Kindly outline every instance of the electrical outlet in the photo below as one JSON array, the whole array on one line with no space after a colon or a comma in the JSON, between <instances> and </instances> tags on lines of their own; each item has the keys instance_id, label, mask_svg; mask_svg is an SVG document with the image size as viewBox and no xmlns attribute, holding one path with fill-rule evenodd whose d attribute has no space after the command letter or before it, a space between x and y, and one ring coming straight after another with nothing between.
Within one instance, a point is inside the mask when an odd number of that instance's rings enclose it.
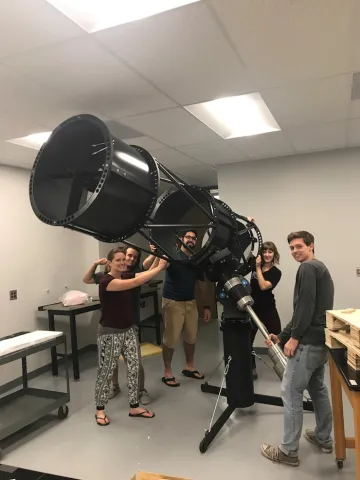
<instances>
[{"instance_id":1,"label":"electrical outlet","mask_svg":"<svg viewBox=\"0 0 360 480\"><path fill-rule=\"evenodd\" d=\"M356 274L359 278L360 276L360 267L357 267L356 270Z\"/></svg>"},{"instance_id":2,"label":"electrical outlet","mask_svg":"<svg viewBox=\"0 0 360 480\"><path fill-rule=\"evenodd\" d=\"M9 293L10 300L17 300L17 290L10 290Z\"/></svg>"}]
</instances>

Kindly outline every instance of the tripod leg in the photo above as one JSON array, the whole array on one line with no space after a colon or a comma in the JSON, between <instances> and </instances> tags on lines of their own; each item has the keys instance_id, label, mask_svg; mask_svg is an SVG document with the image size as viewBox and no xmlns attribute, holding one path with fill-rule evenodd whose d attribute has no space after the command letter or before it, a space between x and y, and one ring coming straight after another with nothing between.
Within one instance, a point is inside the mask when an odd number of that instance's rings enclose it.
<instances>
[{"instance_id":1,"label":"tripod leg","mask_svg":"<svg viewBox=\"0 0 360 480\"><path fill-rule=\"evenodd\" d=\"M211 443L224 425L231 415L234 412L235 408L228 406L213 425L209 431L206 431L205 436L200 443L199 447L200 453L205 453Z\"/></svg>"},{"instance_id":2,"label":"tripod leg","mask_svg":"<svg viewBox=\"0 0 360 480\"><path fill-rule=\"evenodd\" d=\"M281 398L273 396L260 394L256 394L254 395L255 403L262 404L277 406L283 407L283 402ZM303 401L303 410L313 412L314 410L312 402L307 401Z\"/></svg>"}]
</instances>

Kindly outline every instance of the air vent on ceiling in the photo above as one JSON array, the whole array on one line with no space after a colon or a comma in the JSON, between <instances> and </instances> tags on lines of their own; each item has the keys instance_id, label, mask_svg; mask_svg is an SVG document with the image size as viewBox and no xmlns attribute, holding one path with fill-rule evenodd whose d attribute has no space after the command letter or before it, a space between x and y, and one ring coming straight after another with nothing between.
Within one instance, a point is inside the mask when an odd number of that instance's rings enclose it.
<instances>
[{"instance_id":1,"label":"air vent on ceiling","mask_svg":"<svg viewBox=\"0 0 360 480\"><path fill-rule=\"evenodd\" d=\"M353 79L351 95L351 100L360 100L360 72L357 72L353 74Z\"/></svg>"}]
</instances>

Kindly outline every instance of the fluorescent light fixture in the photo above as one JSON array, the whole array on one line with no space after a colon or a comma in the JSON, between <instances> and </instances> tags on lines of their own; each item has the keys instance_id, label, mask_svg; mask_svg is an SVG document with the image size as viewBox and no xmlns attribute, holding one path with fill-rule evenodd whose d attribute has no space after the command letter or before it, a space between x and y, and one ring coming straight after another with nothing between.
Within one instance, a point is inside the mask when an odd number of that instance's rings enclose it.
<instances>
[{"instance_id":1,"label":"fluorescent light fixture","mask_svg":"<svg viewBox=\"0 0 360 480\"><path fill-rule=\"evenodd\" d=\"M40 132L23 137L7 140L7 142L17 145L34 149L39 150L42 145L47 141L50 136L52 132Z\"/></svg>"},{"instance_id":2,"label":"fluorescent light fixture","mask_svg":"<svg viewBox=\"0 0 360 480\"><path fill-rule=\"evenodd\" d=\"M222 98L207 102L186 106L184 108L223 138L226 139L255 135L270 132L279 131L280 128L259 93L253 93L244 95Z\"/></svg>"},{"instance_id":3,"label":"fluorescent light fixture","mask_svg":"<svg viewBox=\"0 0 360 480\"><path fill-rule=\"evenodd\" d=\"M154 15L199 1L200 0L46 0L53 6L90 34L94 32L134 21Z\"/></svg>"}]
</instances>

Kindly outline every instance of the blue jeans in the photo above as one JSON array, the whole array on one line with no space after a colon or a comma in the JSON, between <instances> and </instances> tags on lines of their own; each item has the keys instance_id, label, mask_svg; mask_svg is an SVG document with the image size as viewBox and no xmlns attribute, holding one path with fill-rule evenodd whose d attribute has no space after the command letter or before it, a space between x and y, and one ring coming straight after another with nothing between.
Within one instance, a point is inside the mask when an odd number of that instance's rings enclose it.
<instances>
[{"instance_id":1,"label":"blue jeans","mask_svg":"<svg viewBox=\"0 0 360 480\"><path fill-rule=\"evenodd\" d=\"M289 358L282 381L281 390L281 395L284 405L284 432L283 441L280 445L280 448L283 453L290 456L297 456L298 452L303 423L303 394L306 389L312 399L315 415L316 423L316 427L315 431L318 441L326 446L332 446L332 440L331 436L332 428L332 411L327 388L324 383L324 366L327 360L327 353L325 345L307 345L299 344L294 356Z\"/></svg>"}]
</instances>

